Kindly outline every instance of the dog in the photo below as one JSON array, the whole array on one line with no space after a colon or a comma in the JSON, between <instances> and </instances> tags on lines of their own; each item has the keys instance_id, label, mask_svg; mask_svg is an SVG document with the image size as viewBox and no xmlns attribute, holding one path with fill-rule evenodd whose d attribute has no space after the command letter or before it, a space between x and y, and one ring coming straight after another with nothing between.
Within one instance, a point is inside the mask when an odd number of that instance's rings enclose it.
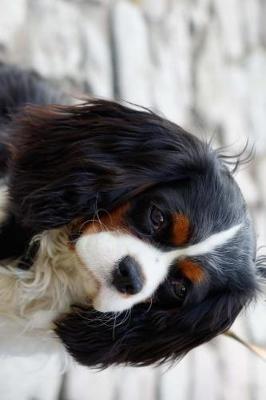
<instances>
[{"instance_id":1,"label":"dog","mask_svg":"<svg viewBox=\"0 0 266 400\"><path fill-rule=\"evenodd\" d=\"M193 348L228 330L242 309L257 296L262 268L256 266L256 238L252 222L240 190L229 170L227 159L205 143L175 124L147 109L120 104L112 101L90 99L77 104L35 73L22 70L14 66L2 64L0 68L0 164L1 168L0 235L0 353L9 355L62 350L84 365L103 368L116 363L143 366L177 360Z\"/></svg>"}]
</instances>

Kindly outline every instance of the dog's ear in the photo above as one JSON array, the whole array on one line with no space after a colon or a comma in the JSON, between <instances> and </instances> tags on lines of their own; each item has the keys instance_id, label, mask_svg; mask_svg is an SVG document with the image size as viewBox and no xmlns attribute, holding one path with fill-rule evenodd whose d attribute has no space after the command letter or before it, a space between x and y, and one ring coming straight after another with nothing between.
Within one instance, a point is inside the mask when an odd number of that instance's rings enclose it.
<instances>
[{"instance_id":1,"label":"dog's ear","mask_svg":"<svg viewBox=\"0 0 266 400\"><path fill-rule=\"evenodd\" d=\"M25 226L34 227L35 231L57 227L65 224L77 217L91 217L100 207L109 211L129 198L151 186L164 182L182 179L211 169L213 154L206 145L174 124L149 111L141 109L132 109L113 102L103 101L92 101L81 105L71 106L28 106L14 119L12 129L12 141L9 146L12 157L9 165L10 177L10 194L14 213L20 218Z\"/></svg>"},{"instance_id":2,"label":"dog's ear","mask_svg":"<svg viewBox=\"0 0 266 400\"><path fill-rule=\"evenodd\" d=\"M96 366L102 369L110 365L123 363L142 366L161 363L167 361L176 361L193 348L228 330L241 310L249 299L247 294L239 296L238 294L233 295L227 294L218 294L206 299L202 303L193 306L189 309L165 310L158 310L154 306L149 309L144 305L135 306L127 316L125 312L117 316L110 313L103 314L93 310L80 310L69 315L57 322L56 332L68 350L79 363L89 366Z\"/></svg>"}]
</instances>

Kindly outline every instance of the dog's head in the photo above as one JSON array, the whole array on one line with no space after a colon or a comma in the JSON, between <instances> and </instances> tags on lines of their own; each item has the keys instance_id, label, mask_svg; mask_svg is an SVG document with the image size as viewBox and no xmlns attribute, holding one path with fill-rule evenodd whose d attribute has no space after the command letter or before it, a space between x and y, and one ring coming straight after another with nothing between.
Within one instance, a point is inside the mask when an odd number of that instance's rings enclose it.
<instances>
[{"instance_id":1,"label":"dog's head","mask_svg":"<svg viewBox=\"0 0 266 400\"><path fill-rule=\"evenodd\" d=\"M20 133L14 135L11 164L10 191L13 211L21 221L35 233L66 225L76 258L94 277L97 290L92 302L94 308L81 308L57 321L57 333L73 356L83 364L104 366L122 362L138 365L145 365L179 357L194 347L227 330L241 310L255 295L257 288L254 232L241 192L218 153L205 144L176 125L150 112L132 109L111 102L95 101L84 105L71 107L59 106L30 108L16 118Z\"/></svg>"}]
</instances>

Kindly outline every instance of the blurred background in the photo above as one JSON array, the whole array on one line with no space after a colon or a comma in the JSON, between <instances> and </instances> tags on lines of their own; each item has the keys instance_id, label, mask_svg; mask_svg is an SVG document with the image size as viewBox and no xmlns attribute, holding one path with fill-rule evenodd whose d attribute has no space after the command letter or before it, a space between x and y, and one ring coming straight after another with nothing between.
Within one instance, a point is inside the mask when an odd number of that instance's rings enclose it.
<instances>
[{"instance_id":1,"label":"blurred background","mask_svg":"<svg viewBox=\"0 0 266 400\"><path fill-rule=\"evenodd\" d=\"M100 97L126 100L152 108L202 138L212 138L216 146L228 145L230 153L237 153L247 141L255 145L256 153L249 165L242 167L236 176L255 220L259 245L266 244L266 26L266 0L34 0L0 0L0 60L32 68L48 78L61 83L66 90L77 96L84 92ZM9 400L230 400L266 400L266 364L235 341L222 336L193 351L173 368L112 368L99 373L73 364L68 372L63 373L55 356L48 360L44 357L4 359L0 361L0 399ZM264 296L234 323L233 331L252 343L266 347L266 302Z\"/></svg>"}]
</instances>

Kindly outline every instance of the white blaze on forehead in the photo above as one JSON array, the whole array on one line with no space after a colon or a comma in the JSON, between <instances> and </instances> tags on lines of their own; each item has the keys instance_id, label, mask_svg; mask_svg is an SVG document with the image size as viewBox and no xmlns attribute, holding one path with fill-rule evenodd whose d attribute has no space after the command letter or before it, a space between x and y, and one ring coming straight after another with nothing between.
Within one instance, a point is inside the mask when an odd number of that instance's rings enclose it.
<instances>
[{"instance_id":1,"label":"white blaze on forehead","mask_svg":"<svg viewBox=\"0 0 266 400\"><path fill-rule=\"evenodd\" d=\"M226 230L213 234L203 241L182 249L174 250L166 253L166 257L169 263L175 259L179 257L185 257L183 256L189 257L196 256L209 253L213 251L217 248L227 243L231 239L232 239L242 226L241 224L232 227Z\"/></svg>"}]
</instances>

